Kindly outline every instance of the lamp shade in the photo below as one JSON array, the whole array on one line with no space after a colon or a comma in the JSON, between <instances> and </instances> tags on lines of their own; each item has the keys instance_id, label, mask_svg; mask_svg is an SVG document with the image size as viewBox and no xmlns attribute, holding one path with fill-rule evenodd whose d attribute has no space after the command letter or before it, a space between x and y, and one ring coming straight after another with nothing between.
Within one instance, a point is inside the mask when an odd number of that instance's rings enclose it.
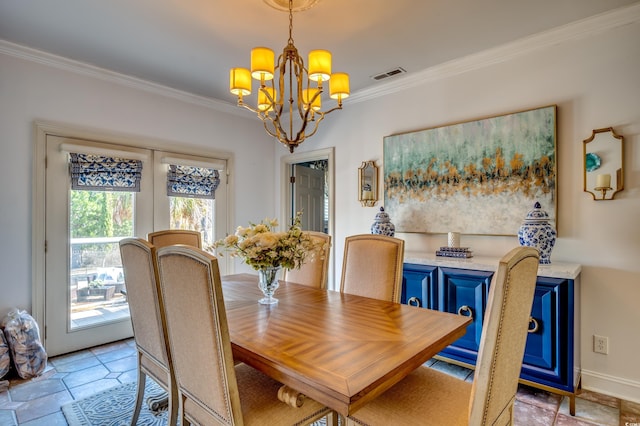
<instances>
[{"instance_id":1,"label":"lamp shade","mask_svg":"<svg viewBox=\"0 0 640 426\"><path fill-rule=\"evenodd\" d=\"M308 59L308 75L309 79L318 82L326 81L330 79L331 73L331 52L324 50L313 50L309 52Z\"/></svg>"},{"instance_id":2,"label":"lamp shade","mask_svg":"<svg viewBox=\"0 0 640 426\"><path fill-rule=\"evenodd\" d=\"M273 110L273 105L276 100L276 91L271 87L265 87L259 89L258 94L258 100L257 107L259 111L267 112ZM265 93L265 91L269 93L273 101L272 103Z\"/></svg>"},{"instance_id":3,"label":"lamp shade","mask_svg":"<svg viewBox=\"0 0 640 426\"><path fill-rule=\"evenodd\" d=\"M257 47L251 50L251 75L254 79L259 80L263 79L266 80L271 80L274 76L274 67L275 55L272 49L264 47Z\"/></svg>"},{"instance_id":4,"label":"lamp shade","mask_svg":"<svg viewBox=\"0 0 640 426\"><path fill-rule=\"evenodd\" d=\"M310 102L313 100L311 107L313 111L319 111L321 108L321 97L319 94L314 100L314 96L319 92L319 89L313 88L310 88L303 90L302 94L303 100L303 106L304 110L307 110Z\"/></svg>"},{"instance_id":5,"label":"lamp shade","mask_svg":"<svg viewBox=\"0 0 640 426\"><path fill-rule=\"evenodd\" d=\"M349 77L347 73L333 73L329 82L330 88L330 98L340 100L347 98L350 94L349 81Z\"/></svg>"},{"instance_id":6,"label":"lamp shade","mask_svg":"<svg viewBox=\"0 0 640 426\"><path fill-rule=\"evenodd\" d=\"M229 82L230 92L235 95L240 96L247 96L251 94L251 78L250 71L245 68L231 68L230 73L230 78Z\"/></svg>"}]
</instances>

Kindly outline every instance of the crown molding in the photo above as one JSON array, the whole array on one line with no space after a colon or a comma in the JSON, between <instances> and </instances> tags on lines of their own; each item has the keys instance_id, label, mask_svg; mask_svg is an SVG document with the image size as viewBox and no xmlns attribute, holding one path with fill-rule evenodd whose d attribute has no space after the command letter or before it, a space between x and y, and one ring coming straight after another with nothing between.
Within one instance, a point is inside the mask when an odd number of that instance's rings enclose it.
<instances>
[{"instance_id":1,"label":"crown molding","mask_svg":"<svg viewBox=\"0 0 640 426\"><path fill-rule=\"evenodd\" d=\"M599 33L640 21L640 1L630 6L620 8L577 21L540 33L530 36L493 48L440 64L416 73L400 76L396 80L358 91L349 97L349 103L354 103L366 101L421 85L427 82L434 81L475 70L510 60L516 57L528 54L534 51L575 40L587 38Z\"/></svg>"},{"instance_id":2,"label":"crown molding","mask_svg":"<svg viewBox=\"0 0 640 426\"><path fill-rule=\"evenodd\" d=\"M223 112L246 117L246 113L242 115L236 105L216 99L197 95L138 78L112 71L89 64L67 58L0 39L0 53L70 72L91 77L174 99Z\"/></svg>"},{"instance_id":3,"label":"crown molding","mask_svg":"<svg viewBox=\"0 0 640 426\"><path fill-rule=\"evenodd\" d=\"M411 88L429 82L468 72L513 59L537 50L571 41L590 37L596 34L640 21L640 2L587 18L493 48L457 59L411 74L401 76L394 80L355 92L349 97L349 103L362 102ZM6 41L0 39L0 53L75 73L92 77L204 107L246 118L243 110L228 102L197 95L95 66Z\"/></svg>"}]
</instances>

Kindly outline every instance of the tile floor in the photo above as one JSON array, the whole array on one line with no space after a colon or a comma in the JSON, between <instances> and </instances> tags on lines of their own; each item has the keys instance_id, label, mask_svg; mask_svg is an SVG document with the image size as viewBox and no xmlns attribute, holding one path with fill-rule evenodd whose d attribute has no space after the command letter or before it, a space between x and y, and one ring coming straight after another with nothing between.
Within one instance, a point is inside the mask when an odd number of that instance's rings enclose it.
<instances>
[{"instance_id":1,"label":"tile floor","mask_svg":"<svg viewBox=\"0 0 640 426\"><path fill-rule=\"evenodd\" d=\"M59 407L74 399L80 399L96 392L119 384L136 380L136 354L133 340L130 339L50 359L47 369L42 376L30 380L10 379L10 389L0 392L0 426L49 426L68 425ZM640 404L629 402L583 390L576 401L576 417L569 415L568 398L525 386L520 386L515 407L515 424L525 426L566 426L573 425L640 426ZM426 364L466 380L472 380L473 371L440 361L431 360Z\"/></svg>"}]
</instances>

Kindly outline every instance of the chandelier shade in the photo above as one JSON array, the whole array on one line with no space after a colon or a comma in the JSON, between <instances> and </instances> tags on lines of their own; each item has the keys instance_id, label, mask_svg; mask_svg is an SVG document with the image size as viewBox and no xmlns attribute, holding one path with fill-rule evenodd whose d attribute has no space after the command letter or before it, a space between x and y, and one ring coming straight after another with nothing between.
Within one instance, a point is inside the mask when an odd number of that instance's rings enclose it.
<instances>
[{"instance_id":1,"label":"chandelier shade","mask_svg":"<svg viewBox=\"0 0 640 426\"><path fill-rule=\"evenodd\" d=\"M307 138L314 135L325 115L342 108L342 101L349 96L349 76L345 73L332 73L332 54L329 50L317 49L309 52L306 66L293 41L293 0L289 0L289 40L282 53L276 59L274 51L266 47L256 47L251 50L250 68L230 68L230 92L237 97L237 105L254 112L263 123L266 132L288 147L291 152ZM329 82L329 98L337 101L336 105L324 111L322 109L323 82ZM254 107L245 102L244 98L252 94L252 78L258 82L257 99Z\"/></svg>"}]
</instances>

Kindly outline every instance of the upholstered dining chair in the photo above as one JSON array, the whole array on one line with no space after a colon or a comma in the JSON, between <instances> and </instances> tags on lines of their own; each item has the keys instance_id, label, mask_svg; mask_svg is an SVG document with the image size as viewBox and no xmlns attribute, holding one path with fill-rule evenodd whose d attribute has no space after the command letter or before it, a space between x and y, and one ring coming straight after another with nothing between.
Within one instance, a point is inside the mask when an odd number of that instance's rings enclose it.
<instances>
[{"instance_id":1,"label":"upholstered dining chair","mask_svg":"<svg viewBox=\"0 0 640 426\"><path fill-rule=\"evenodd\" d=\"M345 241L340 292L399 303L401 295L402 275L404 252L404 240L377 234L364 234L345 237Z\"/></svg>"},{"instance_id":2,"label":"upholstered dining chair","mask_svg":"<svg viewBox=\"0 0 640 426\"><path fill-rule=\"evenodd\" d=\"M322 249L312 260L305 263L298 269L285 270L283 280L293 282L320 289L325 289L327 285L328 272L330 252L331 242L331 236L325 233L312 231L307 231L310 235L312 240L321 245Z\"/></svg>"},{"instance_id":3,"label":"upholstered dining chair","mask_svg":"<svg viewBox=\"0 0 640 426\"><path fill-rule=\"evenodd\" d=\"M174 229L170 229L166 230L163 230L150 233L147 236L148 241L158 248L170 245L179 244L183 244L200 248L202 248L201 233L198 231Z\"/></svg>"},{"instance_id":4,"label":"upholstered dining chair","mask_svg":"<svg viewBox=\"0 0 640 426\"><path fill-rule=\"evenodd\" d=\"M198 424L203 425L221 424L230 425L291 425L306 424L327 415L330 410L308 397L302 407L294 408L278 400L278 390L283 385L244 363L234 365L218 264L215 257L199 249L182 245L158 248L158 268L167 322L168 337L182 409L182 425Z\"/></svg>"},{"instance_id":5,"label":"upholstered dining chair","mask_svg":"<svg viewBox=\"0 0 640 426\"><path fill-rule=\"evenodd\" d=\"M136 425L142 405L147 375L167 390L169 403L168 422L170 426L176 425L179 407L178 392L171 366L171 359L168 349L163 303L162 297L159 291L156 257L156 248L144 239L136 238L128 238L120 241L119 245L121 254L128 300L138 358L137 394L131 424Z\"/></svg>"},{"instance_id":6,"label":"upholstered dining chair","mask_svg":"<svg viewBox=\"0 0 640 426\"><path fill-rule=\"evenodd\" d=\"M435 425L506 425L513 424L513 409L526 341L539 261L539 251L530 247L519 247L512 250L501 259L491 282L474 378L472 384L428 367L421 367L384 393L349 416L346 425L403 425L408 424Z\"/></svg>"}]
</instances>

